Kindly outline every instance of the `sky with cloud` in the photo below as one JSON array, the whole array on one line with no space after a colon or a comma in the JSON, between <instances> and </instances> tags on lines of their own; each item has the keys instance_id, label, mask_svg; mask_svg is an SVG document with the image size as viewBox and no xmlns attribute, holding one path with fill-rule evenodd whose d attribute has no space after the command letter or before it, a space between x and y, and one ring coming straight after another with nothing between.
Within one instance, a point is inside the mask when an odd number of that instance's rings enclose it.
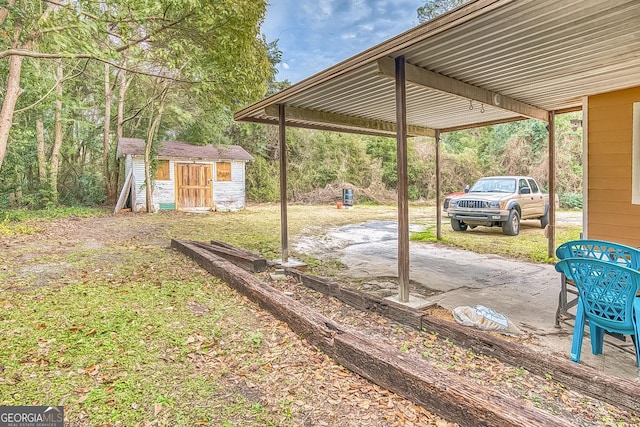
<instances>
[{"instance_id":1,"label":"sky with cloud","mask_svg":"<svg viewBox=\"0 0 640 427\"><path fill-rule=\"evenodd\" d=\"M416 9L426 2L423 0L270 0L262 30L268 41L279 40L278 45L283 54L281 63L278 68L277 80L289 80L292 84L297 82L413 27L418 24Z\"/></svg>"}]
</instances>

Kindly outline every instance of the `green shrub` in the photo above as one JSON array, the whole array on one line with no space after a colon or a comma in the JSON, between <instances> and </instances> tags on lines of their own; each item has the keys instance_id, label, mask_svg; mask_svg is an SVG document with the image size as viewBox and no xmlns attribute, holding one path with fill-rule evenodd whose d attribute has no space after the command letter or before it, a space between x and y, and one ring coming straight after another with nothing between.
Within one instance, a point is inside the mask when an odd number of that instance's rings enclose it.
<instances>
[{"instance_id":1,"label":"green shrub","mask_svg":"<svg viewBox=\"0 0 640 427\"><path fill-rule=\"evenodd\" d=\"M559 195L560 207L566 209L583 209L583 193L567 193Z\"/></svg>"}]
</instances>

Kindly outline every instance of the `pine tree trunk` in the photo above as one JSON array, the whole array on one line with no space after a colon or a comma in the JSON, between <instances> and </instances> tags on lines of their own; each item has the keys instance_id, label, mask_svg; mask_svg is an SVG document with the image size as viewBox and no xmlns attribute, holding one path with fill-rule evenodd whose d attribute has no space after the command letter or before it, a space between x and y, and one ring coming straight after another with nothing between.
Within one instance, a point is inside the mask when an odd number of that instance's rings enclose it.
<instances>
[{"instance_id":1,"label":"pine tree trunk","mask_svg":"<svg viewBox=\"0 0 640 427\"><path fill-rule=\"evenodd\" d=\"M51 202L57 206L58 200L58 189L57 189L59 165L59 156L62 144L62 106L63 84L63 68L62 59L57 59L57 70L56 79L57 77L56 90L55 113L54 142L51 157L51 168L50 177L52 196Z\"/></svg>"},{"instance_id":2,"label":"pine tree trunk","mask_svg":"<svg viewBox=\"0 0 640 427\"><path fill-rule=\"evenodd\" d=\"M118 140L123 137L124 115L125 96L131 79L127 80L126 70L122 70L118 96L118 104L117 117L118 115L117 124L117 128L116 132Z\"/></svg>"},{"instance_id":3,"label":"pine tree trunk","mask_svg":"<svg viewBox=\"0 0 640 427\"><path fill-rule=\"evenodd\" d=\"M147 140L145 144L144 164L145 180L145 188L146 210L147 213L151 213L154 212L153 206L153 202L152 198L153 196L151 176L151 154L152 140L149 140L149 135L153 132L149 131L147 135Z\"/></svg>"},{"instance_id":4,"label":"pine tree trunk","mask_svg":"<svg viewBox=\"0 0 640 427\"><path fill-rule=\"evenodd\" d=\"M110 82L110 71L109 64L105 64L104 74L105 108L103 132L103 173L105 185L105 191L108 203L111 204L115 203L116 193L111 175L112 175L109 163L110 155L110 134L111 112L112 92Z\"/></svg>"},{"instance_id":5,"label":"pine tree trunk","mask_svg":"<svg viewBox=\"0 0 640 427\"><path fill-rule=\"evenodd\" d=\"M0 111L0 170L6 153L9 134L12 125L12 121L16 103L23 90L20 86L20 82L21 68L23 60L23 56L11 56L9 62L9 70L7 78L6 93L5 91L2 107Z\"/></svg>"},{"instance_id":6,"label":"pine tree trunk","mask_svg":"<svg viewBox=\"0 0 640 427\"><path fill-rule=\"evenodd\" d=\"M36 119L36 130L37 150L38 170L38 174L40 182L41 188L46 178L46 165L45 148L44 129L43 120L41 116Z\"/></svg>"},{"instance_id":7,"label":"pine tree trunk","mask_svg":"<svg viewBox=\"0 0 640 427\"><path fill-rule=\"evenodd\" d=\"M147 213L153 212L152 196L153 192L151 176L151 153L152 143L157 133L162 117L169 86L169 82L165 81L163 84L163 88L159 98L158 113L153 118L153 106L151 107L150 122L147 134L147 138L145 146L145 156L144 160L145 174L145 186Z\"/></svg>"},{"instance_id":8,"label":"pine tree trunk","mask_svg":"<svg viewBox=\"0 0 640 427\"><path fill-rule=\"evenodd\" d=\"M144 160L145 174L145 189L146 199L147 213L151 213L154 211L152 198L153 194L153 183L151 177L151 153L152 143L160 123L164 106L162 102L157 114L153 119L147 133L147 140L145 146L145 156Z\"/></svg>"}]
</instances>

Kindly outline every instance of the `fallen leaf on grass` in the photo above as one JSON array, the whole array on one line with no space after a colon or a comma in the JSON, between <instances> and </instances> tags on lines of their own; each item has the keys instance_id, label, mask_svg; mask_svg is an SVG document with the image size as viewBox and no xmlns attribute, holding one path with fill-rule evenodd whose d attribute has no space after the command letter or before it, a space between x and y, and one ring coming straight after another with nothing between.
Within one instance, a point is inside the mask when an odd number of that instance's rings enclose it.
<instances>
[{"instance_id":1,"label":"fallen leaf on grass","mask_svg":"<svg viewBox=\"0 0 640 427\"><path fill-rule=\"evenodd\" d=\"M92 376L96 376L99 373L100 365L91 365L83 369L78 369L78 374L87 374Z\"/></svg>"}]
</instances>

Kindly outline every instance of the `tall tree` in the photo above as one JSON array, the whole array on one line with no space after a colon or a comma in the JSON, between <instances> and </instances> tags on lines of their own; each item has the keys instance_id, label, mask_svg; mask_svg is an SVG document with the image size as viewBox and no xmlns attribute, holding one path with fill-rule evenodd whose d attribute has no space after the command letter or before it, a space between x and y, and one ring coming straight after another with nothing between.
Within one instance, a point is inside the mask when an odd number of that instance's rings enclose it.
<instances>
[{"instance_id":1,"label":"tall tree","mask_svg":"<svg viewBox=\"0 0 640 427\"><path fill-rule=\"evenodd\" d=\"M469 0L426 0L424 5L417 9L417 13L419 22L425 22L435 18L467 2Z\"/></svg>"},{"instance_id":2,"label":"tall tree","mask_svg":"<svg viewBox=\"0 0 640 427\"><path fill-rule=\"evenodd\" d=\"M53 196L51 202L56 205L58 201L58 193L57 189L59 168L59 158L63 140L62 129L62 107L63 85L63 68L62 59L56 59L57 64L56 71L56 97L55 104L54 127L54 142L51 155L50 178L51 191Z\"/></svg>"},{"instance_id":3,"label":"tall tree","mask_svg":"<svg viewBox=\"0 0 640 427\"><path fill-rule=\"evenodd\" d=\"M73 11L73 7L68 7L63 0L59 3L52 0L46 1L24 0L10 0L5 7L0 6L0 30L12 36L0 38L0 59L9 58L9 64L4 91L5 95L0 112L0 169L4 159L17 100L24 91L20 84L23 61L25 57L47 57L48 55L33 49L41 44L58 45L62 41L65 46L86 45L93 37L87 37L91 31L89 26ZM53 56L60 57L71 54L67 52L63 52Z\"/></svg>"},{"instance_id":4,"label":"tall tree","mask_svg":"<svg viewBox=\"0 0 640 427\"><path fill-rule=\"evenodd\" d=\"M159 91L149 109L149 118L146 137L144 157L145 185L146 207L148 213L153 212L153 198L151 170L152 168L152 157L154 144L162 118L166 104L167 97L171 84L171 80L163 79L156 83L154 90Z\"/></svg>"}]
</instances>

